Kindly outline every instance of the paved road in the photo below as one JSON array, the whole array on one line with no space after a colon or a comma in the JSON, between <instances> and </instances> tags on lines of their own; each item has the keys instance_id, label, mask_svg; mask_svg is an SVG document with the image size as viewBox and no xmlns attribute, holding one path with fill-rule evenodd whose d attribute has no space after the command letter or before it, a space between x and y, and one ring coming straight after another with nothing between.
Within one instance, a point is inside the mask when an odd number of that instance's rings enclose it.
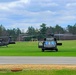
<instances>
[{"instance_id":1,"label":"paved road","mask_svg":"<svg viewBox=\"0 0 76 75\"><path fill-rule=\"evenodd\" d=\"M0 57L0 64L76 64L76 57L19 57L11 56L13 57L8 57L2 56L4 57Z\"/></svg>"}]
</instances>

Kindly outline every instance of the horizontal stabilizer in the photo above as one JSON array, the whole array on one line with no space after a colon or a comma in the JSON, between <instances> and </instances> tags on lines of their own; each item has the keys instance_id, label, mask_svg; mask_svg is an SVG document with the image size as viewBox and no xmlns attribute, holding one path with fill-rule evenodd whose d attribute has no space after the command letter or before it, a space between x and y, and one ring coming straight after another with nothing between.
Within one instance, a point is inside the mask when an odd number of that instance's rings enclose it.
<instances>
[{"instance_id":1,"label":"horizontal stabilizer","mask_svg":"<svg viewBox=\"0 0 76 75\"><path fill-rule=\"evenodd\" d=\"M9 44L15 44L15 41L10 41Z\"/></svg>"},{"instance_id":2,"label":"horizontal stabilizer","mask_svg":"<svg viewBox=\"0 0 76 75\"><path fill-rule=\"evenodd\" d=\"M57 45L61 46L63 44L61 43L57 43Z\"/></svg>"}]
</instances>

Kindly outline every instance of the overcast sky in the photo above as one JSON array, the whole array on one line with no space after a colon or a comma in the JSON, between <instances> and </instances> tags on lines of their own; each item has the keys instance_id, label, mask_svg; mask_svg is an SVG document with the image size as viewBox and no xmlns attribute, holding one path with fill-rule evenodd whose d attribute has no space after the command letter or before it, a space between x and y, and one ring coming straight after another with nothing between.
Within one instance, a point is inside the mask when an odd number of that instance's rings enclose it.
<instances>
[{"instance_id":1,"label":"overcast sky","mask_svg":"<svg viewBox=\"0 0 76 75\"><path fill-rule=\"evenodd\" d=\"M39 28L39 26L43 23L47 24L47 26L53 26L53 27L57 24L58 24L63 27L65 27L70 24L70 25L74 25L76 22L76 0L0 0L0 25L1 23L4 27L9 28L20 28L22 31L22 29L27 30L28 27L31 26L36 27L34 28Z\"/></svg>"}]
</instances>

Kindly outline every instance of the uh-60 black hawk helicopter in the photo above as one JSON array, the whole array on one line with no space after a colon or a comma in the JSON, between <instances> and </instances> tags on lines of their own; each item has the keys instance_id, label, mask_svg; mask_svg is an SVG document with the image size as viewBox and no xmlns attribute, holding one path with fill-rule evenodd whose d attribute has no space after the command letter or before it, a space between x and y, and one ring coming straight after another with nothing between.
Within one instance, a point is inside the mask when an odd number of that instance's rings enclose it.
<instances>
[{"instance_id":1,"label":"uh-60 black hawk helicopter","mask_svg":"<svg viewBox=\"0 0 76 75\"><path fill-rule=\"evenodd\" d=\"M42 49L42 53L43 52L46 50L53 50L58 51L58 50L57 46L60 45L61 47L62 43L57 43L57 40L54 36L54 34L50 34L50 37L44 38L44 40L43 41L39 41L38 43L38 47Z\"/></svg>"},{"instance_id":2,"label":"uh-60 black hawk helicopter","mask_svg":"<svg viewBox=\"0 0 76 75\"><path fill-rule=\"evenodd\" d=\"M0 46L8 46L10 44L15 44L15 41L13 41L11 36L1 36L0 39Z\"/></svg>"}]
</instances>

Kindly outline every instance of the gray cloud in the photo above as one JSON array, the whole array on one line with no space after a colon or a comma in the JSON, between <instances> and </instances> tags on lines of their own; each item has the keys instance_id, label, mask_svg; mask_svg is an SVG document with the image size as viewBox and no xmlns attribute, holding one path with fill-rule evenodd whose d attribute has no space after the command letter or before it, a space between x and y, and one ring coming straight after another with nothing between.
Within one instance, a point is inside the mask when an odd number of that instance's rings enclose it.
<instances>
[{"instance_id":1,"label":"gray cloud","mask_svg":"<svg viewBox=\"0 0 76 75\"><path fill-rule=\"evenodd\" d=\"M35 26L33 27L38 28L41 23L46 23L49 27L49 25L56 26L54 25L58 24L62 26L64 25L65 26L68 24L74 24L76 20L76 14L75 10L76 2L75 0L13 0L15 1L10 0L10 1L8 0L8 2L4 0L3 1L5 2L1 2L0 5L0 23L4 25L5 27L9 28L14 27L18 27L22 29L26 29L25 30L29 27L27 26Z\"/></svg>"}]
</instances>

